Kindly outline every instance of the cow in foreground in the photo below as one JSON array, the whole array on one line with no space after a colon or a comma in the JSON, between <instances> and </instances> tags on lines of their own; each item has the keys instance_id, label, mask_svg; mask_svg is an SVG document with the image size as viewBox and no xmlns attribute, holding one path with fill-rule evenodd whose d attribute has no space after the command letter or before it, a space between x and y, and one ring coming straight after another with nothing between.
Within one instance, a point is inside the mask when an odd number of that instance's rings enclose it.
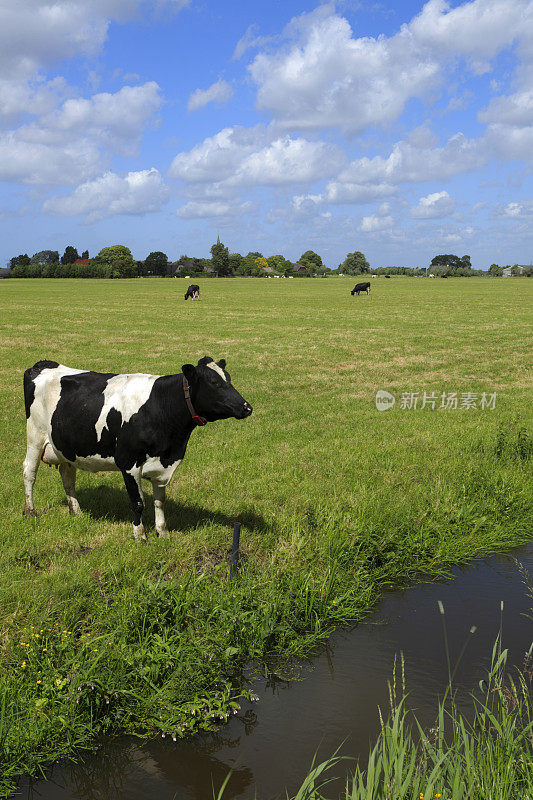
<instances>
[{"instance_id":1,"label":"cow in foreground","mask_svg":"<svg viewBox=\"0 0 533 800\"><path fill-rule=\"evenodd\" d=\"M370 282L361 282L363 283L358 283L351 292L352 297L355 294L359 295L359 293L364 291L368 294L369 294L371 285Z\"/></svg>"},{"instance_id":2,"label":"cow in foreground","mask_svg":"<svg viewBox=\"0 0 533 800\"><path fill-rule=\"evenodd\" d=\"M152 481L154 499L156 531L161 536L167 535L163 506L166 486L184 457L189 438L195 427L230 417L242 419L252 414L252 408L234 388L224 359L217 362L206 356L195 365L185 363L180 374L164 375L100 373L69 368L54 361L40 361L24 372L24 393L27 422L27 451L23 467L25 494L24 515L35 515L33 489L39 462L58 466L71 515L81 512L75 490L76 470L97 471L121 471L133 510L133 531L135 539L146 539L142 518L144 506L141 478Z\"/></svg>"},{"instance_id":3,"label":"cow in foreground","mask_svg":"<svg viewBox=\"0 0 533 800\"><path fill-rule=\"evenodd\" d=\"M186 301L189 297L194 301L195 299L199 299L199 285L193 284L191 284L188 288L186 293L184 297Z\"/></svg>"}]
</instances>

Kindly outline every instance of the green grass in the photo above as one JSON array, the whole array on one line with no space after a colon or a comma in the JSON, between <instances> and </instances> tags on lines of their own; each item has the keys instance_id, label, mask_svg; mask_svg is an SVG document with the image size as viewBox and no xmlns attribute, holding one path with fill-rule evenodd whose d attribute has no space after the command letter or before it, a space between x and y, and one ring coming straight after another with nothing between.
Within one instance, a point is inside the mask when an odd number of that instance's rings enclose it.
<instances>
[{"instance_id":1,"label":"green grass","mask_svg":"<svg viewBox=\"0 0 533 800\"><path fill-rule=\"evenodd\" d=\"M526 280L451 279L443 282L418 279L374 280L371 295L351 298L349 279L322 280L212 280L201 283L202 301L185 304L183 280L90 281L16 280L0 282L0 437L2 457L2 583L0 587L0 767L5 789L13 776L80 747L102 732L184 735L225 718L240 695L235 671L249 656L259 659L302 654L337 623L362 619L386 588L445 573L448 566L525 541L531 535L531 419L526 347L533 283ZM226 358L235 386L255 408L249 420L220 422L195 432L167 494L167 521L173 532L169 541L155 538L151 501L146 512L150 540L144 547L132 543L129 503L119 475L78 473L78 494L84 514L71 519L57 471L40 467L35 492L38 519L24 519L21 465L26 447L21 373L43 357L78 367L104 371L170 373L206 354ZM378 388L399 392L498 392L495 410L376 410L373 399ZM228 578L227 559L235 519L242 520L243 563L238 579Z\"/></svg>"}]
</instances>

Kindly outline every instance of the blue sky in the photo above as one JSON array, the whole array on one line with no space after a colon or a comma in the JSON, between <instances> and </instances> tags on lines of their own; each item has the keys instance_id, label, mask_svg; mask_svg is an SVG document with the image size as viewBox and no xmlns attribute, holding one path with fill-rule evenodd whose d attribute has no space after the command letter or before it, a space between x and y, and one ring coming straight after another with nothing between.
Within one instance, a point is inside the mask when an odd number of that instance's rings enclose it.
<instances>
[{"instance_id":1,"label":"blue sky","mask_svg":"<svg viewBox=\"0 0 533 800\"><path fill-rule=\"evenodd\" d=\"M206 256L218 233L230 251L280 253L295 261L307 248L319 253L327 266L335 268L348 252L362 249L373 266L426 266L436 253L471 254L474 267L533 261L533 208L531 162L533 150L533 0L472 0L466 3L358 2L349 0L329 4L192 0L56 0L53 5L37 0L0 0L0 187L1 263L18 253L75 246L94 255L104 246L125 243L139 260L153 250L164 250L173 261L182 254Z\"/></svg>"}]
</instances>

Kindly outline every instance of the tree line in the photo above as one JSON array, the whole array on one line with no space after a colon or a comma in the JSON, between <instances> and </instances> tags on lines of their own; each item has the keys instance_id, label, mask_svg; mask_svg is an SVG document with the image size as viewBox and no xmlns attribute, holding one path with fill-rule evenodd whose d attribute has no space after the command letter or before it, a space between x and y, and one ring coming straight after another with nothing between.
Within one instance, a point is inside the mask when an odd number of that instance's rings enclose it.
<instances>
[{"instance_id":1,"label":"tree line","mask_svg":"<svg viewBox=\"0 0 533 800\"><path fill-rule=\"evenodd\" d=\"M441 254L434 257L428 267L411 267L397 266L372 268L362 251L350 252L334 271L326 267L318 254L311 250L304 251L296 263L291 261L281 254L266 257L259 251L249 252L245 255L231 252L218 238L211 248L211 259L182 255L173 263L163 251L153 251L142 261L135 261L128 246L120 245L105 247L94 257L90 259L88 250L83 251L80 256L75 246L68 245L60 258L59 251L45 250L37 252L32 256L21 254L10 259L11 275L15 277L36 278L122 278L158 276L221 277L239 276L266 277L277 275L288 277L319 277L335 274L356 276L366 274L424 276L431 274L445 277L496 276L504 275L504 268L492 263L488 270L472 269L470 255ZM533 267L521 267L515 265L508 267L511 275L533 276Z\"/></svg>"}]
</instances>

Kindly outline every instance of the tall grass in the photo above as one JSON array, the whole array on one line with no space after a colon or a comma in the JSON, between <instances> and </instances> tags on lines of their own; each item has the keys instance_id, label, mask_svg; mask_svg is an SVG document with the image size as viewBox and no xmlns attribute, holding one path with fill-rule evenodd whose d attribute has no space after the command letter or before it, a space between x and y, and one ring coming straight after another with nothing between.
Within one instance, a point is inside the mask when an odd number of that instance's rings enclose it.
<instances>
[{"instance_id":1,"label":"tall grass","mask_svg":"<svg viewBox=\"0 0 533 800\"><path fill-rule=\"evenodd\" d=\"M346 800L480 800L528 800L533 797L533 642L525 655L522 669L508 670L508 650L502 648L501 630L493 647L490 667L486 676L471 694L471 714L462 713L456 704L453 681L461 656L452 671L446 646L449 680L444 696L439 702L434 724L429 730L421 725L414 714L409 711L402 660L401 682L398 697L396 666L389 686L390 712L385 720L380 714L381 730L365 764L357 763L352 775L347 778L342 797ZM313 766L292 800L328 800L328 786L336 776L341 759L334 755L319 764ZM532 596L529 582L528 594Z\"/></svg>"}]
</instances>

